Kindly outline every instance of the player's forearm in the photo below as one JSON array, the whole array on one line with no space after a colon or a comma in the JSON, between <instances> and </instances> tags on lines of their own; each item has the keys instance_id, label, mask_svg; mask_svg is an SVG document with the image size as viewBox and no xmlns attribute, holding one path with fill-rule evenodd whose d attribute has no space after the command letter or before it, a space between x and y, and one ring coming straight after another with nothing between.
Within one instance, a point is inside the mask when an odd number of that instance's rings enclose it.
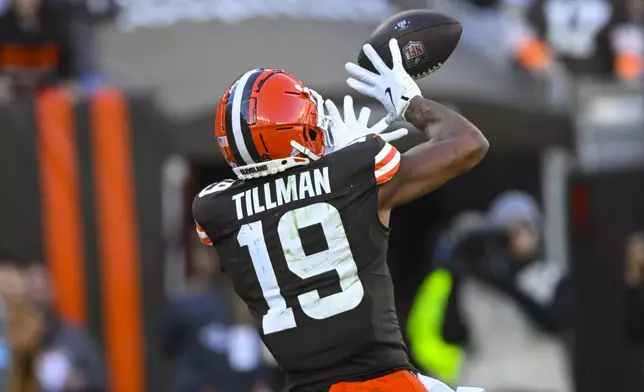
<instances>
[{"instance_id":1,"label":"player's forearm","mask_svg":"<svg viewBox=\"0 0 644 392\"><path fill-rule=\"evenodd\" d=\"M469 152L467 155L472 158L478 163L486 153L489 147L489 143L480 130L464 117L452 110L436 102L418 96L413 98L405 114L407 121L423 131L430 140L430 142L436 143L451 140L463 140L463 145Z\"/></svg>"},{"instance_id":2,"label":"player's forearm","mask_svg":"<svg viewBox=\"0 0 644 392\"><path fill-rule=\"evenodd\" d=\"M487 141L477 127L459 114L452 110L436 102L417 96L412 99L410 104L405 113L406 120L418 128L424 131L428 138L436 142L442 141L466 135L473 136L481 141L482 144L487 144Z\"/></svg>"}]
</instances>

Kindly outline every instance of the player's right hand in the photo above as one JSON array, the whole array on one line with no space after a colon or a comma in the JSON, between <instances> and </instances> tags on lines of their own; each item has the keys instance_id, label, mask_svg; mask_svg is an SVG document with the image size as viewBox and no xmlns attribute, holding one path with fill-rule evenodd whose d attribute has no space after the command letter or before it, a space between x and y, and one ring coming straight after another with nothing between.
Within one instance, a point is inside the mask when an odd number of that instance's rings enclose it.
<instances>
[{"instance_id":1,"label":"player's right hand","mask_svg":"<svg viewBox=\"0 0 644 392\"><path fill-rule=\"evenodd\" d=\"M388 142L399 139L408 134L408 130L403 128L390 132L382 134L389 126L385 117L377 123L370 127L368 125L370 110L366 107L362 109L356 118L352 97L348 95L344 99L344 119L335 105L331 100L325 100L325 105L330 119L329 128L329 132L332 136L334 142L332 146L327 146L327 154L334 152L347 146L357 139L372 134L379 134L383 140Z\"/></svg>"},{"instance_id":2,"label":"player's right hand","mask_svg":"<svg viewBox=\"0 0 644 392\"><path fill-rule=\"evenodd\" d=\"M353 63L346 63L345 68L351 76L347 81L348 85L360 93L376 99L386 108L389 114L388 119L390 123L400 118L404 119L405 112L413 97L422 95L418 86L404 68L399 47L396 39L392 38L389 43L393 61L393 68L389 68L379 56L371 45L367 44L363 46L363 51L378 72L376 74Z\"/></svg>"}]
</instances>

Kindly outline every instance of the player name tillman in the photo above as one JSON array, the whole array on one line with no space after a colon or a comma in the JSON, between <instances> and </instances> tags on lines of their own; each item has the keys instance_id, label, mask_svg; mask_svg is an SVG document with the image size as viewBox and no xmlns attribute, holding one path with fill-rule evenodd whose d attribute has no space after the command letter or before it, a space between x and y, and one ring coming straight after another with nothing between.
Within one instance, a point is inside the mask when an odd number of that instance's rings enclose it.
<instances>
[{"instance_id":1,"label":"player name tillman","mask_svg":"<svg viewBox=\"0 0 644 392\"><path fill-rule=\"evenodd\" d=\"M237 218L241 219L296 201L322 195L331 193L331 189L329 177L328 167L323 167L301 172L271 181L267 181L261 186L251 188L241 193L236 194L231 198L235 202Z\"/></svg>"}]
</instances>

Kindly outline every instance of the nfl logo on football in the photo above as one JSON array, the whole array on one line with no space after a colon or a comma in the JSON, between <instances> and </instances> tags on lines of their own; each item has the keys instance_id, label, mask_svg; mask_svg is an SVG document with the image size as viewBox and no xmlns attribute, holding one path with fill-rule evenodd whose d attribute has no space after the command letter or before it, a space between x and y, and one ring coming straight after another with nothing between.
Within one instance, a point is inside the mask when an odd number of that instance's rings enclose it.
<instances>
[{"instance_id":1,"label":"nfl logo on football","mask_svg":"<svg viewBox=\"0 0 644 392\"><path fill-rule=\"evenodd\" d=\"M402 21L397 22L394 28L397 31L401 31L405 30L410 26L410 22L407 20L400 20Z\"/></svg>"},{"instance_id":2,"label":"nfl logo on football","mask_svg":"<svg viewBox=\"0 0 644 392\"><path fill-rule=\"evenodd\" d=\"M415 67L429 60L428 59L423 43L418 41L410 41L403 49L404 56L408 67Z\"/></svg>"}]
</instances>

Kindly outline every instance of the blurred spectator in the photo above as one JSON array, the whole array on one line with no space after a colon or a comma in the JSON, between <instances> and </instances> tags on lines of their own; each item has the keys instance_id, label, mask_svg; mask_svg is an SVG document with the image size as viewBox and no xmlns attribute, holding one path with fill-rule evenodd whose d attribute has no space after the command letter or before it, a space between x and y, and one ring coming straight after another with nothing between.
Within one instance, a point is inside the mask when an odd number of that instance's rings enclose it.
<instances>
[{"instance_id":1,"label":"blurred spectator","mask_svg":"<svg viewBox=\"0 0 644 392\"><path fill-rule=\"evenodd\" d=\"M5 372L2 380L7 392L35 392L43 390L48 392L95 391L107 391L106 379L101 357L89 338L80 330L68 325L57 317L51 306L50 285L46 268L40 264L18 263L16 256L0 255L0 298L5 312L2 322L8 349L9 365L4 367Z\"/></svg>"},{"instance_id":2,"label":"blurred spectator","mask_svg":"<svg viewBox=\"0 0 644 392\"><path fill-rule=\"evenodd\" d=\"M509 21L509 34L518 62L524 67L535 74L549 77L563 69L568 70L577 76L614 77L624 80L635 80L644 76L644 44L643 9L642 0L504 0L504 9Z\"/></svg>"},{"instance_id":3,"label":"blurred spectator","mask_svg":"<svg viewBox=\"0 0 644 392\"><path fill-rule=\"evenodd\" d=\"M0 297L0 391L5 391L7 387L7 382L9 370L10 360L11 359L7 337L6 325L7 321L7 312L1 294ZM0 277L0 282L3 280Z\"/></svg>"},{"instance_id":4,"label":"blurred spectator","mask_svg":"<svg viewBox=\"0 0 644 392\"><path fill-rule=\"evenodd\" d=\"M26 287L20 264L15 256L3 252L0 256L0 297L5 309L4 329L8 348L9 363L4 382L5 390L9 392L39 392L39 387L33 365L39 350L39 342L45 330L45 323L41 313L26 300Z\"/></svg>"},{"instance_id":5,"label":"blurred spectator","mask_svg":"<svg viewBox=\"0 0 644 392\"><path fill-rule=\"evenodd\" d=\"M76 53L73 32L76 24L71 7L65 3L55 1L33 0L9 0L8 6L0 16L0 99L5 101L15 96L28 95L42 88L62 83L72 87L71 82L81 75L81 61L85 61L80 54Z\"/></svg>"},{"instance_id":6,"label":"blurred spectator","mask_svg":"<svg viewBox=\"0 0 644 392\"><path fill-rule=\"evenodd\" d=\"M40 341L40 352L36 360L36 372L39 382L44 389L51 392L62 391L107 391L107 379L105 367L102 356L96 344L80 327L71 325L60 318L54 310L52 291L48 270L43 263L33 263L28 265L24 272L27 301L42 313L45 323L45 329Z\"/></svg>"},{"instance_id":7,"label":"blurred spectator","mask_svg":"<svg viewBox=\"0 0 644 392\"><path fill-rule=\"evenodd\" d=\"M452 385L477 385L497 392L532 391L571 391L567 359L560 335L570 321L568 280L563 270L555 263L541 259L541 216L533 197L520 192L510 192L500 196L493 204L487 216L477 213L467 213L457 218L449 232L444 235L437 246L433 270L421 285L409 315L407 328L412 356L423 370Z\"/></svg>"},{"instance_id":8,"label":"blurred spectator","mask_svg":"<svg viewBox=\"0 0 644 392\"><path fill-rule=\"evenodd\" d=\"M11 379L10 374L12 369L11 367L12 355L11 350L9 320L9 311L11 303L15 303L16 299L22 290L19 285L19 271L15 263L13 255L6 253L0 253L0 391L8 391Z\"/></svg>"},{"instance_id":9,"label":"blurred spectator","mask_svg":"<svg viewBox=\"0 0 644 392\"><path fill-rule=\"evenodd\" d=\"M261 342L255 328L243 322L239 324L239 312L229 298L234 294L224 282L216 279L217 263L205 247L200 247L195 250L195 272L189 283L190 292L173 298L168 305L161 328L161 346L166 357L172 361L174 368L172 391L191 392L270 392L269 387L264 381L262 361Z\"/></svg>"},{"instance_id":10,"label":"blurred spectator","mask_svg":"<svg viewBox=\"0 0 644 392\"><path fill-rule=\"evenodd\" d=\"M626 263L627 303L627 322L628 334L631 340L644 347L644 232L639 232L632 235L627 244Z\"/></svg>"}]
</instances>

